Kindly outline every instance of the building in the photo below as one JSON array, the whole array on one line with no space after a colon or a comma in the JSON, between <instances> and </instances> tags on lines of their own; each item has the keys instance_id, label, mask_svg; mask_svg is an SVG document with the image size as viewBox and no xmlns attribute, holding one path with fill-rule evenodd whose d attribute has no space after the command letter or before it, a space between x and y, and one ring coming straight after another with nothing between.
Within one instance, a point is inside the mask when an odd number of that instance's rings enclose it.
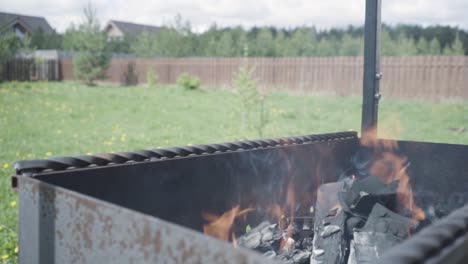
<instances>
[{"instance_id":1,"label":"building","mask_svg":"<svg viewBox=\"0 0 468 264\"><path fill-rule=\"evenodd\" d=\"M17 37L22 39L27 36L31 36L34 31L41 30L46 34L54 34L55 32L44 17L31 16L18 14L0 12L0 33L9 32L13 32Z\"/></svg>"},{"instance_id":2,"label":"building","mask_svg":"<svg viewBox=\"0 0 468 264\"><path fill-rule=\"evenodd\" d=\"M144 32L153 33L157 33L161 31L162 27L147 25L138 24L113 20L110 20L104 28L104 30L107 36L108 41L117 40L121 40L127 37L132 36L136 36Z\"/></svg>"}]
</instances>

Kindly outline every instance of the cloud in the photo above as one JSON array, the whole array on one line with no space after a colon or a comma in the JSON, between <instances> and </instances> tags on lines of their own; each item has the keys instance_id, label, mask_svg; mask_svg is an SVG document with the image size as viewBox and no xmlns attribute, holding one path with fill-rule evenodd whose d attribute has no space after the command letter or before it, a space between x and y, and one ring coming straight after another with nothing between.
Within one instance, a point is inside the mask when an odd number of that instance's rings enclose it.
<instances>
[{"instance_id":1,"label":"cloud","mask_svg":"<svg viewBox=\"0 0 468 264\"><path fill-rule=\"evenodd\" d=\"M357 25L363 24L364 18L365 1L333 0L242 0L161 0L157 1L135 0L95 0L91 3L97 9L100 20L103 24L111 19L129 21L148 24L161 25L173 19L176 14L181 14L183 18L190 21L195 29L199 31L208 28L214 21L220 26L230 26L241 25L245 27L268 25L283 27L291 27L301 25L314 25L319 28L342 27L350 24ZM468 0L436 0L432 1L422 0L407 1L403 0L392 0L383 2L382 21L390 24L409 23L426 25L435 24L446 24L468 28L468 17L465 12L468 8ZM45 17L53 27L62 32L72 23L79 23L82 15L82 10L89 0L48 0L44 1L30 0L0 0L1 11L11 12L41 16Z\"/></svg>"}]
</instances>

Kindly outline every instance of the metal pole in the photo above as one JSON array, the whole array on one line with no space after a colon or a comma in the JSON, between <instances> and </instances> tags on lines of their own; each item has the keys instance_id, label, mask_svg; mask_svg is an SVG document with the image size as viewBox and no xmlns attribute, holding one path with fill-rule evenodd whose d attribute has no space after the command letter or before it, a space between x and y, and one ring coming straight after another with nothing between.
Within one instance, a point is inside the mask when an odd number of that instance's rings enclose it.
<instances>
[{"instance_id":1,"label":"metal pole","mask_svg":"<svg viewBox=\"0 0 468 264\"><path fill-rule=\"evenodd\" d=\"M379 92L379 81L382 76L380 69L380 43L381 21L381 0L366 0L364 43L364 67L363 90L362 121L361 136L370 136L377 137L378 103L381 96Z\"/></svg>"}]
</instances>

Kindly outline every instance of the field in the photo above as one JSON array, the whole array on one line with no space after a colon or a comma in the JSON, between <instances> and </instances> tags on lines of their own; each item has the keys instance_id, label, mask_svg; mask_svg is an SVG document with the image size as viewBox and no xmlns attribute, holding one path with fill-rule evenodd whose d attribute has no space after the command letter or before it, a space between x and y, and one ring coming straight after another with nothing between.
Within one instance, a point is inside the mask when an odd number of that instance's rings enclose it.
<instances>
[{"instance_id":1,"label":"field","mask_svg":"<svg viewBox=\"0 0 468 264\"><path fill-rule=\"evenodd\" d=\"M13 165L16 160L46 158L52 156L75 155L196 144L212 143L260 137L258 131L242 124L243 107L235 93L224 91L201 90L187 91L177 87L88 87L73 83L21 83L13 82L0 84L0 262L14 262L16 257L17 196L10 188L10 175L14 174ZM264 138L354 130L360 130L361 98L282 94L267 94L265 108L267 121L262 134ZM415 101L398 101L382 100L380 110L380 123L384 134L401 139L462 144L468 144L468 103L461 101L434 103Z\"/></svg>"}]
</instances>

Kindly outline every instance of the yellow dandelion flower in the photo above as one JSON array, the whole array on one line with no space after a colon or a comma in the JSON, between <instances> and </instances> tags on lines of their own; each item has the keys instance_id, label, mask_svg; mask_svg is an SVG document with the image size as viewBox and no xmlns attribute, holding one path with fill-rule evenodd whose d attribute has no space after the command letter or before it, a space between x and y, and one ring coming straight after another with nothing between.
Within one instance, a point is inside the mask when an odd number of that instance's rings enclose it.
<instances>
[{"instance_id":1,"label":"yellow dandelion flower","mask_svg":"<svg viewBox=\"0 0 468 264\"><path fill-rule=\"evenodd\" d=\"M16 246L14 250L14 253L17 254L18 254L19 250L18 246Z\"/></svg>"},{"instance_id":2,"label":"yellow dandelion flower","mask_svg":"<svg viewBox=\"0 0 468 264\"><path fill-rule=\"evenodd\" d=\"M5 169L9 168L9 164L7 163L6 162L3 166L4 170Z\"/></svg>"},{"instance_id":3,"label":"yellow dandelion flower","mask_svg":"<svg viewBox=\"0 0 468 264\"><path fill-rule=\"evenodd\" d=\"M46 156L52 156L52 152L48 151L50 152L46 152Z\"/></svg>"},{"instance_id":4,"label":"yellow dandelion flower","mask_svg":"<svg viewBox=\"0 0 468 264\"><path fill-rule=\"evenodd\" d=\"M90 152L87 152L86 155L92 155L94 153Z\"/></svg>"},{"instance_id":5,"label":"yellow dandelion flower","mask_svg":"<svg viewBox=\"0 0 468 264\"><path fill-rule=\"evenodd\" d=\"M17 203L16 201L12 201L11 203L10 201L10 206L13 207L14 207L18 204Z\"/></svg>"},{"instance_id":6,"label":"yellow dandelion flower","mask_svg":"<svg viewBox=\"0 0 468 264\"><path fill-rule=\"evenodd\" d=\"M2 255L1 259L4 260L8 259L9 257L9 255L5 255L7 254L3 255Z\"/></svg>"}]
</instances>

